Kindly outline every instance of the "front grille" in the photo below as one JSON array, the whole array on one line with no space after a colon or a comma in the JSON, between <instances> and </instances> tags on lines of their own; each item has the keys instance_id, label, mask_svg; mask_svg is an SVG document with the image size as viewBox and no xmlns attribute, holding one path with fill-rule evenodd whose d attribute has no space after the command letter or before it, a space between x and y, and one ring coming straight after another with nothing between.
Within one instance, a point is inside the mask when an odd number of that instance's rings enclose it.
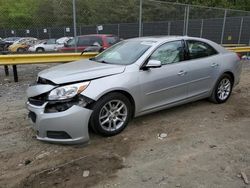
<instances>
[{"instance_id":1,"label":"front grille","mask_svg":"<svg viewBox=\"0 0 250 188\"><path fill-rule=\"evenodd\" d=\"M48 138L59 139L71 139L72 137L70 135L63 131L47 131L47 136Z\"/></svg>"},{"instance_id":2,"label":"front grille","mask_svg":"<svg viewBox=\"0 0 250 188\"><path fill-rule=\"evenodd\" d=\"M42 106L45 102L44 101L32 98L29 98L28 100L30 104L32 104L36 106Z\"/></svg>"},{"instance_id":3,"label":"front grille","mask_svg":"<svg viewBox=\"0 0 250 188\"><path fill-rule=\"evenodd\" d=\"M41 95L33 97L28 98L28 101L31 102L29 103L34 105L37 106L41 106L46 102L47 94L41 94Z\"/></svg>"}]
</instances>

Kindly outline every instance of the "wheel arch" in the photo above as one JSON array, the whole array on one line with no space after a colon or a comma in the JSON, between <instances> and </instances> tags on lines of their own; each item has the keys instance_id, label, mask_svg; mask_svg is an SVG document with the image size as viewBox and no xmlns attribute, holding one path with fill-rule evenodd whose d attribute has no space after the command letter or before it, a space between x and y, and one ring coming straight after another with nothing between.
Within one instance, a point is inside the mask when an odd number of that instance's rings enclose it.
<instances>
[{"instance_id":1,"label":"wheel arch","mask_svg":"<svg viewBox=\"0 0 250 188\"><path fill-rule=\"evenodd\" d=\"M235 78L233 73L230 71L227 71L222 74L226 74L228 75L232 78L233 86L234 84Z\"/></svg>"},{"instance_id":2,"label":"wheel arch","mask_svg":"<svg viewBox=\"0 0 250 188\"><path fill-rule=\"evenodd\" d=\"M132 110L132 118L134 117L135 113L135 107L136 109L135 101L132 95L127 91L119 89L115 90L109 91L108 92L101 95L98 99L98 100L102 97L111 93L120 93L127 97L129 100L131 104Z\"/></svg>"},{"instance_id":3,"label":"wheel arch","mask_svg":"<svg viewBox=\"0 0 250 188\"><path fill-rule=\"evenodd\" d=\"M37 51L40 49L43 49L41 50L45 51L44 47L39 46L39 47L36 48L36 52Z\"/></svg>"}]
</instances>

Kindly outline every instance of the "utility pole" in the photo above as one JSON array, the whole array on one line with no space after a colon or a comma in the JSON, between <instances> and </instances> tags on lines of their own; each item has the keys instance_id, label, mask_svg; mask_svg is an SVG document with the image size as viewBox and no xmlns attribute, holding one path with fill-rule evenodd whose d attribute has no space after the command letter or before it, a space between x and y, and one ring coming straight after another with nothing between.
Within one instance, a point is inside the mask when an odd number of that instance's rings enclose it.
<instances>
[{"instance_id":1,"label":"utility pole","mask_svg":"<svg viewBox=\"0 0 250 188\"><path fill-rule=\"evenodd\" d=\"M139 14L139 37L143 36L142 35L142 1L144 0L140 0Z\"/></svg>"}]
</instances>

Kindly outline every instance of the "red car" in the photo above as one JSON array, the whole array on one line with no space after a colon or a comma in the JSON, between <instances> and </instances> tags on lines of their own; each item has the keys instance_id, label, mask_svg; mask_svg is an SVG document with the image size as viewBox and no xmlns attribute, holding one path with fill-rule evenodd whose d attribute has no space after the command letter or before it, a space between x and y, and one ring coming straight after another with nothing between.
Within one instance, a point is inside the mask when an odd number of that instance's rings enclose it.
<instances>
[{"instance_id":1,"label":"red car","mask_svg":"<svg viewBox=\"0 0 250 188\"><path fill-rule=\"evenodd\" d=\"M59 51L64 52L74 52L75 50L75 44L76 42L77 52L81 52L84 51L85 48L92 46L100 46L104 49L108 48L109 47L118 42L119 42L119 38L117 36L109 34L95 34L91 35L87 35L77 36L77 37L70 40L60 49L59 50Z\"/></svg>"}]
</instances>

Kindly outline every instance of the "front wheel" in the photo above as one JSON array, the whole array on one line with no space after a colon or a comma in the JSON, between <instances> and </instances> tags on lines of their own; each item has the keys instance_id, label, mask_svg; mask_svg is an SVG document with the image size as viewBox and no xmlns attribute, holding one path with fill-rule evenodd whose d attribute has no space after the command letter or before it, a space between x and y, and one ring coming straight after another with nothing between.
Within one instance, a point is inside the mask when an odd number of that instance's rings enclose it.
<instances>
[{"instance_id":1,"label":"front wheel","mask_svg":"<svg viewBox=\"0 0 250 188\"><path fill-rule=\"evenodd\" d=\"M231 76L227 74L223 74L217 82L213 91L212 95L210 96L210 100L215 103L223 103L227 101L231 94L233 86L233 80Z\"/></svg>"},{"instance_id":2,"label":"front wheel","mask_svg":"<svg viewBox=\"0 0 250 188\"><path fill-rule=\"evenodd\" d=\"M93 112L90 119L90 125L93 130L98 133L104 136L112 136L117 134L121 132L127 125L130 119L132 111L131 108L131 104L127 97L120 93L111 93L104 96L100 99L96 103L93 108Z\"/></svg>"}]
</instances>

